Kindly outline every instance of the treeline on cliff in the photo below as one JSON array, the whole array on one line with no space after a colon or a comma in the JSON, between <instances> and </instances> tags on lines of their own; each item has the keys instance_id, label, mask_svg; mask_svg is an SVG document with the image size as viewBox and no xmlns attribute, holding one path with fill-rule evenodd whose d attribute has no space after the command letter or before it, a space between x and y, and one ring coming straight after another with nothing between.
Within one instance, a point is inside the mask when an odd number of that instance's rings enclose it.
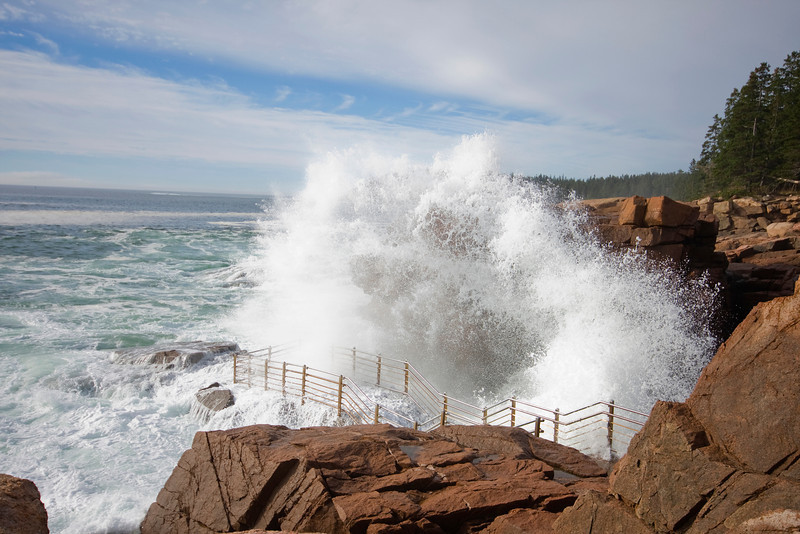
<instances>
[{"instance_id":1,"label":"treeline on cliff","mask_svg":"<svg viewBox=\"0 0 800 534\"><path fill-rule=\"evenodd\" d=\"M701 178L697 172L685 172L681 170L676 172L600 177L592 177L584 180L561 177L551 177L544 175L523 178L531 182L553 186L561 190L565 196L573 190L580 198L587 199L617 197L626 197L636 195L647 197L660 196L664 195L677 200L691 200L701 195Z\"/></svg>"},{"instance_id":2,"label":"treeline on cliff","mask_svg":"<svg viewBox=\"0 0 800 534\"><path fill-rule=\"evenodd\" d=\"M690 163L688 172L653 173L589 178L585 180L541 175L523 178L529 181L553 185L566 193L574 190L579 197L587 199L638 195L646 197L665 195L678 200L690 200L709 195L728 198L734 195L759 195L775 193L797 193L800 189L800 51L789 53L781 67L772 69L768 63L763 63L751 72L746 83L740 88L734 89L725 104L723 115L715 115L706 135L698 158Z\"/></svg>"},{"instance_id":3,"label":"treeline on cliff","mask_svg":"<svg viewBox=\"0 0 800 534\"><path fill-rule=\"evenodd\" d=\"M706 135L700 157L695 166L702 176L706 191L723 194L762 194L783 190L800 184L800 52L795 51L788 55L782 66L772 70L768 63L763 63L751 72L745 85L733 91L726 102L723 116L716 115Z\"/></svg>"}]
</instances>

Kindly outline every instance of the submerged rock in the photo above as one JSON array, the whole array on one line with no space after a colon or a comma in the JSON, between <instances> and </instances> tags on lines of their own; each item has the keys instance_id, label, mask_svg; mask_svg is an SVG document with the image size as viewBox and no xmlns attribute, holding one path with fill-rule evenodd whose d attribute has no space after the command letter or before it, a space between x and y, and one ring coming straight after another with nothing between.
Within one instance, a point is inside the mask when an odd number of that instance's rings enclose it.
<instances>
[{"instance_id":1,"label":"submerged rock","mask_svg":"<svg viewBox=\"0 0 800 534\"><path fill-rule=\"evenodd\" d=\"M0 474L0 534L44 534L49 533L47 512L41 500L39 490L32 481L5 474Z\"/></svg>"},{"instance_id":2,"label":"submerged rock","mask_svg":"<svg viewBox=\"0 0 800 534\"><path fill-rule=\"evenodd\" d=\"M628 523L625 532L800 532L800 393L797 388L800 378L797 355L800 350L800 285L794 295L759 304L737 328L704 370L692 394L685 403L657 402L646 425L632 440L627 453L611 473L608 492L587 492L553 524L560 533L614 532L603 525Z\"/></svg>"},{"instance_id":3,"label":"submerged rock","mask_svg":"<svg viewBox=\"0 0 800 534\"><path fill-rule=\"evenodd\" d=\"M204 422L207 422L213 414L234 405L235 401L232 391L215 382L207 387L200 390L195 394L196 401L191 411L193 415Z\"/></svg>"},{"instance_id":4,"label":"submerged rock","mask_svg":"<svg viewBox=\"0 0 800 534\"><path fill-rule=\"evenodd\" d=\"M169 532L239 532L251 529L272 529L336 533L355 532L381 533L398 532L508 532L530 520L545 533L559 512L573 503L582 491L606 489L605 471L573 449L552 443L545 455L555 458L571 458L562 467L589 474L591 478L556 479L554 468L537 457L536 439L522 429L502 427L449 427L439 434L381 425L342 427L318 427L295 430L277 426L259 425L230 430L197 433L191 449L186 451L142 523L142 534ZM464 446L461 441L479 442L481 449Z\"/></svg>"},{"instance_id":5,"label":"submerged rock","mask_svg":"<svg viewBox=\"0 0 800 534\"><path fill-rule=\"evenodd\" d=\"M238 344L230 342L210 342L194 341L192 342L178 342L160 346L117 350L112 355L112 360L117 363L144 365L157 365L169 369L184 369L197 364L207 357L223 354L231 354L239 351Z\"/></svg>"}]
</instances>

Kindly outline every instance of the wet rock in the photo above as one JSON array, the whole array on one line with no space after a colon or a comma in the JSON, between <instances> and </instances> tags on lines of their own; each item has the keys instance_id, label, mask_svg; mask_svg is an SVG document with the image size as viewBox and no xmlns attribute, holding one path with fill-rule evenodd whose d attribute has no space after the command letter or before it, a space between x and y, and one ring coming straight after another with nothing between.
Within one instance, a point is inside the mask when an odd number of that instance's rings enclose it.
<instances>
[{"instance_id":1,"label":"wet rock","mask_svg":"<svg viewBox=\"0 0 800 534\"><path fill-rule=\"evenodd\" d=\"M49 533L47 513L43 504L37 487L32 481L15 477L5 474L0 474L0 534L44 534Z\"/></svg>"},{"instance_id":2,"label":"wet rock","mask_svg":"<svg viewBox=\"0 0 800 534\"><path fill-rule=\"evenodd\" d=\"M232 354L239 351L238 344L229 342L210 342L195 341L191 342L179 342L153 347L123 349L115 351L112 355L112 360L117 363L143 365L156 365L168 369L183 369L198 364L205 358L223 354Z\"/></svg>"},{"instance_id":3,"label":"wet rock","mask_svg":"<svg viewBox=\"0 0 800 534\"><path fill-rule=\"evenodd\" d=\"M438 428L432 433L450 439L463 446L496 453L512 458L535 458L555 468L582 478L606 476L606 470L593 459L572 448L535 436L520 428L483 426L471 426L453 425Z\"/></svg>"},{"instance_id":4,"label":"wet rock","mask_svg":"<svg viewBox=\"0 0 800 534\"><path fill-rule=\"evenodd\" d=\"M554 478L554 468L532 455L564 457L564 465L587 466L593 462L572 449L534 451L525 430L494 427L445 427L462 440L487 445L484 450L461 444L442 435L383 425L344 427L319 427L294 430L276 426L260 425L224 431L198 432L190 450L186 451L142 523L142 534L165 532L232 532L260 529L308 531L389 533L416 532L475 532L491 527L490 532L512 532L528 518L548 533L555 515L574 503L581 493L605 487L605 477L586 479L589 486L583 488L575 476L566 484ZM603 472L596 466L579 468L592 473Z\"/></svg>"},{"instance_id":5,"label":"wet rock","mask_svg":"<svg viewBox=\"0 0 800 534\"><path fill-rule=\"evenodd\" d=\"M204 422L207 422L213 414L234 405L235 401L232 391L215 382L209 386L200 390L195 393L195 403L192 407L192 415Z\"/></svg>"}]
</instances>

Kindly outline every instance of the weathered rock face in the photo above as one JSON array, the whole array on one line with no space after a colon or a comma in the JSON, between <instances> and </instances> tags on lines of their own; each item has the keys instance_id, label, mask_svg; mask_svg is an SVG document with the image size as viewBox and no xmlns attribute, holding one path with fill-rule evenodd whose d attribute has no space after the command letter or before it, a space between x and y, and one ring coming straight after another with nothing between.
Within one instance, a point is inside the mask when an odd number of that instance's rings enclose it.
<instances>
[{"instance_id":1,"label":"weathered rock face","mask_svg":"<svg viewBox=\"0 0 800 534\"><path fill-rule=\"evenodd\" d=\"M39 490L32 481L18 478L5 474L0 474L0 534L44 534L49 533L47 521L47 513L41 500Z\"/></svg>"},{"instance_id":2,"label":"weathered rock face","mask_svg":"<svg viewBox=\"0 0 800 534\"><path fill-rule=\"evenodd\" d=\"M337 533L441 532L526 532L535 524L538 532L548 532L558 513L575 502L580 492L606 490L605 472L592 460L570 448L540 441L521 429L494 427L447 427L434 434L380 425L333 428L321 427L297 430L263 425L218 432L199 432L150 509L142 525L142 533L227 532L266 529ZM558 470L540 458L546 457L559 465ZM479 450L467 444L481 445Z\"/></svg>"},{"instance_id":3,"label":"weathered rock face","mask_svg":"<svg viewBox=\"0 0 800 534\"><path fill-rule=\"evenodd\" d=\"M686 403L657 403L642 431L634 437L625 456L615 467L610 477L608 492L592 492L585 494L553 524L559 532L612 532L601 525L628 523L630 532L800 532L800 394L796 385L800 382L800 291L799 287L794 296L777 299L757 306L721 348L702 374L694 391Z\"/></svg>"}]
</instances>

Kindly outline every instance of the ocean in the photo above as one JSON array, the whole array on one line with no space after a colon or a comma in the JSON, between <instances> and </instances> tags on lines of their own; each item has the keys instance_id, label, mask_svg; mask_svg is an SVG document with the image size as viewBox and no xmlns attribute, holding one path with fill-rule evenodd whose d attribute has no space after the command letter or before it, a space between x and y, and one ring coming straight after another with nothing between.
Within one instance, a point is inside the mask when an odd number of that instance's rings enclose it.
<instances>
[{"instance_id":1,"label":"ocean","mask_svg":"<svg viewBox=\"0 0 800 534\"><path fill-rule=\"evenodd\" d=\"M676 273L646 265L641 256L612 254L587 231L586 218L546 190L500 173L496 149L488 138L476 135L426 164L360 150L332 153L309 166L302 191L289 198L10 186L0 186L0 380L5 386L0 399L0 472L33 480L40 489L53 533L134 532L196 431L266 422L296 427L336 422L327 409L232 384L232 365L228 356L209 357L186 370L120 363L113 355L119 349L160 346L183 341L232 341L249 350L287 342L300 343L295 361L326 369L331 345L348 346L411 361L442 391L477 404L513 396L563 410L609 399L646 412L657 399L684 400L716 346L703 303L713 299L715 289L699 281L684 282ZM215 381L233 389L237 404L204 421L193 410L195 392Z\"/></svg>"}]
</instances>

